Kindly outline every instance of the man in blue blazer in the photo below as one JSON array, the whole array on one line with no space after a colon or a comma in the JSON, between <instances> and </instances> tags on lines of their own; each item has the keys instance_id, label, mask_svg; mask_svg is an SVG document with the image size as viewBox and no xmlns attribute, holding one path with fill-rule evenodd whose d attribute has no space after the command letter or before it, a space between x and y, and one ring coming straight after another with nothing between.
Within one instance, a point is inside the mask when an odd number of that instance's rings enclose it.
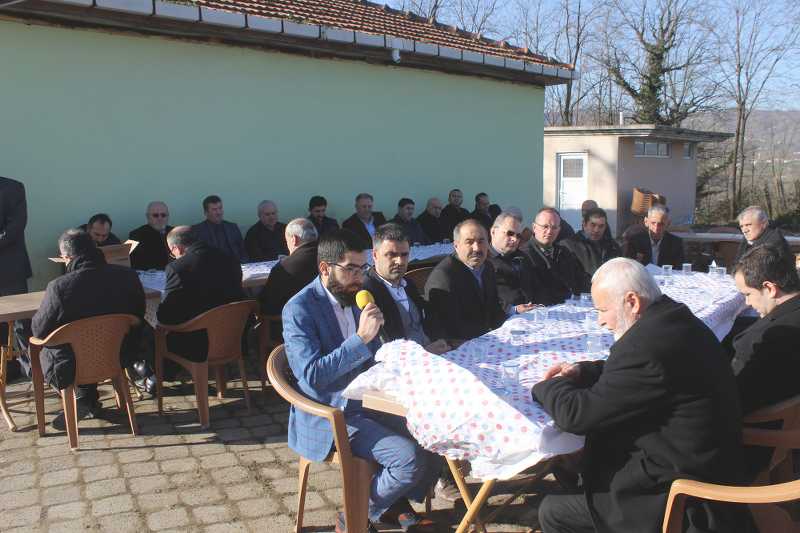
<instances>
[{"instance_id":1,"label":"man in blue blazer","mask_svg":"<svg viewBox=\"0 0 800 533\"><path fill-rule=\"evenodd\" d=\"M355 304L355 295L361 288L365 273L369 267L361 238L350 231L337 229L324 234L318 244L318 262L319 276L288 301L282 313L286 354L298 387L309 399L344 410L353 455L379 463L379 468L372 482L369 509L370 523L384 522L402 526L404 530L417 532L434 531L432 522L415 514L407 498L421 502L438 476L440 465L439 457L421 448L407 432L403 419L363 409L360 401L346 400L341 393L351 381L374 363L374 353L380 345L378 334L385 319L376 305L370 303L360 312ZM326 420L291 408L288 435L289 447L312 461L323 461L332 450L333 437L330 425ZM336 525L337 533L345 531L341 512Z\"/></svg>"},{"instance_id":2,"label":"man in blue blazer","mask_svg":"<svg viewBox=\"0 0 800 533\"><path fill-rule=\"evenodd\" d=\"M247 263L248 259L240 229L235 223L225 221L222 201L219 196L211 195L203 199L203 207L206 220L192 226L192 232L197 239L221 250L235 258L241 263Z\"/></svg>"}]
</instances>

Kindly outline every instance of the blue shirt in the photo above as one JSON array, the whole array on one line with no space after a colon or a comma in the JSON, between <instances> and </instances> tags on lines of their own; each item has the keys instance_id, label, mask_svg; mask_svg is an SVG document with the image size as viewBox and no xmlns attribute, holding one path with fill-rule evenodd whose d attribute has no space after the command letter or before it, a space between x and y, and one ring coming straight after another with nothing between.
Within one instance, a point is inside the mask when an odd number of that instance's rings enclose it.
<instances>
[{"instance_id":1,"label":"blue shirt","mask_svg":"<svg viewBox=\"0 0 800 533\"><path fill-rule=\"evenodd\" d=\"M483 288L482 275L485 266L485 262L475 269L471 268L468 265L467 267L476 279L478 284L481 289Z\"/></svg>"}]
</instances>

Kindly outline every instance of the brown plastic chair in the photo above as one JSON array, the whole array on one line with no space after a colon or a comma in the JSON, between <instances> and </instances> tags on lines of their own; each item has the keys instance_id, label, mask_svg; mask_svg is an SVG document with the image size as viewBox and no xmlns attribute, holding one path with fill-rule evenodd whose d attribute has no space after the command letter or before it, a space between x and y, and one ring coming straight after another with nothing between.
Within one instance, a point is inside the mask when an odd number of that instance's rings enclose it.
<instances>
[{"instance_id":1,"label":"brown plastic chair","mask_svg":"<svg viewBox=\"0 0 800 533\"><path fill-rule=\"evenodd\" d=\"M416 286L421 295L424 297L425 287L428 278L435 267L424 267L415 269L407 272L404 277L405 278L412 281Z\"/></svg>"},{"instance_id":2,"label":"brown plastic chair","mask_svg":"<svg viewBox=\"0 0 800 533\"><path fill-rule=\"evenodd\" d=\"M241 344L242 335L249 319L256 311L258 306L256 300L245 300L222 305L205 312L190 320L178 325L156 325L156 349L155 353L156 389L158 412L163 413L163 361L168 358L189 371L194 383L200 425L204 428L210 427L208 395L209 368L215 367L217 395L219 399L224 398L226 383L224 373L224 365L237 360L239 368L247 409L251 410L251 404ZM194 362L168 351L166 339L168 333L187 333L206 329L208 337L208 359L202 362Z\"/></svg>"},{"instance_id":3,"label":"brown plastic chair","mask_svg":"<svg viewBox=\"0 0 800 533\"><path fill-rule=\"evenodd\" d=\"M793 522L787 511L775 504L789 501L800 500L800 479L771 485L750 487L727 486L682 479L673 481L668 498L662 528L663 533L682 533L685 503L688 497L723 502L748 504L755 523L761 533L800 533L800 524ZM772 430L745 428L743 432L743 440L746 445L769 447L780 449L800 449L800 430Z\"/></svg>"},{"instance_id":4,"label":"brown plastic chair","mask_svg":"<svg viewBox=\"0 0 800 533\"><path fill-rule=\"evenodd\" d=\"M70 448L74 450L78 448L78 435L75 390L75 386L96 383L110 379L116 392L117 406L121 408L123 401L127 411L132 434L137 435L138 429L127 380L120 363L120 351L123 340L131 327L139 323L139 319L135 316L126 314L109 314L78 320L59 327L44 339L33 337L29 340L35 398L38 431L41 437L45 435L44 410L44 382L40 359L40 353L43 347L52 347L69 344L75 354L75 379L73 384L61 392L67 432Z\"/></svg>"},{"instance_id":5,"label":"brown plastic chair","mask_svg":"<svg viewBox=\"0 0 800 533\"><path fill-rule=\"evenodd\" d=\"M263 356L263 361L260 370L260 374L262 393L266 394L266 387L267 383L266 372L266 362L269 355L272 350L282 343L273 339L273 330L282 324L282 317L279 315L266 315L258 313L258 324L256 329L258 340L259 352L259 356Z\"/></svg>"},{"instance_id":6,"label":"brown plastic chair","mask_svg":"<svg viewBox=\"0 0 800 533\"><path fill-rule=\"evenodd\" d=\"M326 463L339 464L342 476L344 497L344 511L347 531L353 533L365 533L367 529L369 493L372 478L376 470L375 463L353 456L351 451L343 412L339 409L315 402L297 391L293 385L294 379L282 344L274 349L268 358L266 368L267 374L274 388L283 398L297 409L307 413L327 419L331 426L333 433L335 450L325 459ZM309 470L312 461L301 456L299 460L299 487L297 517L295 532L300 533L302 529L303 515Z\"/></svg>"},{"instance_id":7,"label":"brown plastic chair","mask_svg":"<svg viewBox=\"0 0 800 533\"><path fill-rule=\"evenodd\" d=\"M800 395L799 395L769 406L759 409L745 416L743 420L746 428L748 424L757 424L767 422L780 422L780 428L784 430L800 430ZM794 479L794 471L793 456L790 448L775 447L768 471L762 472L757 478L758 483L781 482L786 482Z\"/></svg>"}]
</instances>

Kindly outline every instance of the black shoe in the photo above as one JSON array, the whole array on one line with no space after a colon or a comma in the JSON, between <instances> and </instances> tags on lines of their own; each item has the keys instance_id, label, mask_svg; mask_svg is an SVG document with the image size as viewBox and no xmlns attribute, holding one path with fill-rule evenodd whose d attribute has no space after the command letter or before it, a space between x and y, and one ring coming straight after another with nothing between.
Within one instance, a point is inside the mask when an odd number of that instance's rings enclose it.
<instances>
[{"instance_id":1,"label":"black shoe","mask_svg":"<svg viewBox=\"0 0 800 533\"><path fill-rule=\"evenodd\" d=\"M101 409L101 405L99 401L95 401L93 405L84 401L78 400L76 410L77 418L78 422L84 419L91 419L95 418ZM61 411L51 422L52 427L57 430L62 431L66 430L66 423L64 411Z\"/></svg>"},{"instance_id":2,"label":"black shoe","mask_svg":"<svg viewBox=\"0 0 800 533\"><path fill-rule=\"evenodd\" d=\"M148 378L154 374L153 370L146 361L136 361L130 366L134 372L134 376L137 376L141 378Z\"/></svg>"},{"instance_id":3,"label":"black shoe","mask_svg":"<svg viewBox=\"0 0 800 533\"><path fill-rule=\"evenodd\" d=\"M143 391L153 396L156 394L156 380L154 374L145 378L140 379L136 380L133 384L139 391Z\"/></svg>"},{"instance_id":4,"label":"black shoe","mask_svg":"<svg viewBox=\"0 0 800 533\"><path fill-rule=\"evenodd\" d=\"M335 533L347 533L345 522L345 517L343 512L338 512L336 519ZM372 523L368 521L367 533L378 533L378 531Z\"/></svg>"}]
</instances>

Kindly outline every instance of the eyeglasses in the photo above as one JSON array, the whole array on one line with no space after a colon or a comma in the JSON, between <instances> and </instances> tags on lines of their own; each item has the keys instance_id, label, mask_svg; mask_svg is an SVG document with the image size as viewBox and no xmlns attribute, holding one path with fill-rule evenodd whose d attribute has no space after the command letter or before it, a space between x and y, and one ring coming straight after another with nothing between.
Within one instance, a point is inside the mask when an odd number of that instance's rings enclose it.
<instances>
[{"instance_id":1,"label":"eyeglasses","mask_svg":"<svg viewBox=\"0 0 800 533\"><path fill-rule=\"evenodd\" d=\"M560 227L560 225L556 225L544 224L546 225L539 224L534 222L535 225L545 230L558 230Z\"/></svg>"},{"instance_id":2,"label":"eyeglasses","mask_svg":"<svg viewBox=\"0 0 800 533\"><path fill-rule=\"evenodd\" d=\"M370 268L370 264L359 265L361 266L346 265L342 265L334 263L331 263L332 266L335 266L340 268L352 276L358 274L365 275Z\"/></svg>"},{"instance_id":3,"label":"eyeglasses","mask_svg":"<svg viewBox=\"0 0 800 533\"><path fill-rule=\"evenodd\" d=\"M505 232L505 233L507 237L512 237L521 238L521 233L514 232L513 230L509 230Z\"/></svg>"},{"instance_id":4,"label":"eyeglasses","mask_svg":"<svg viewBox=\"0 0 800 533\"><path fill-rule=\"evenodd\" d=\"M155 218L167 218L169 215L166 213L152 213L149 215Z\"/></svg>"}]
</instances>

